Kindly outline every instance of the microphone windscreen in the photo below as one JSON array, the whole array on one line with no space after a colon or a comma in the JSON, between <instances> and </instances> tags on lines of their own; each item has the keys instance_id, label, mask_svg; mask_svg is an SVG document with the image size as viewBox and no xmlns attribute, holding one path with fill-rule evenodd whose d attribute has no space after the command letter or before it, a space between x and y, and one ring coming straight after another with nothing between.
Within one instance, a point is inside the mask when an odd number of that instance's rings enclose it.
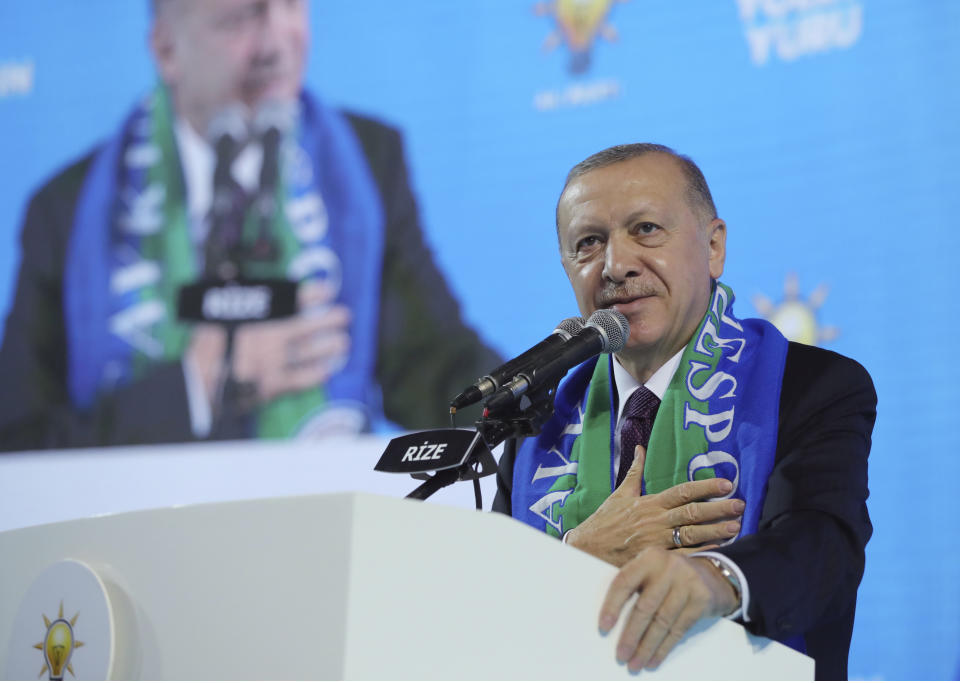
<instances>
[{"instance_id":1,"label":"microphone windscreen","mask_svg":"<svg viewBox=\"0 0 960 683\"><path fill-rule=\"evenodd\" d=\"M248 126L249 110L243 104L233 103L219 110L211 119L207 127L207 140L215 146L224 136L229 136L233 141L238 142L244 141L248 135Z\"/></svg>"},{"instance_id":2,"label":"microphone windscreen","mask_svg":"<svg viewBox=\"0 0 960 683\"><path fill-rule=\"evenodd\" d=\"M587 321L587 325L596 328L602 333L604 340L604 346L601 352L606 353L614 353L623 349L629 337L629 322L623 314L613 309L602 309L594 312Z\"/></svg>"},{"instance_id":3,"label":"microphone windscreen","mask_svg":"<svg viewBox=\"0 0 960 683\"><path fill-rule=\"evenodd\" d=\"M275 129L282 134L286 134L293 129L299 110L299 104L296 100L284 99L271 99L263 102L257 110L253 123L254 131L259 135L266 133L269 129Z\"/></svg>"},{"instance_id":4,"label":"microphone windscreen","mask_svg":"<svg viewBox=\"0 0 960 683\"><path fill-rule=\"evenodd\" d=\"M555 329L555 332L564 332L569 336L573 336L580 332L586 324L585 318L579 316L567 318L560 322Z\"/></svg>"}]
</instances>

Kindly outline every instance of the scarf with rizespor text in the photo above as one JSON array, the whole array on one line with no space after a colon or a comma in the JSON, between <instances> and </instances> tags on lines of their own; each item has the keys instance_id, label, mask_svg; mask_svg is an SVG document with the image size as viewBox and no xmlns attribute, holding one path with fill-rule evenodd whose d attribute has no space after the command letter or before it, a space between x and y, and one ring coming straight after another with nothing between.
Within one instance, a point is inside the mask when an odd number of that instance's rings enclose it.
<instances>
[{"instance_id":1,"label":"scarf with rizespor text","mask_svg":"<svg viewBox=\"0 0 960 683\"><path fill-rule=\"evenodd\" d=\"M642 483L642 493L657 493L682 482L722 476L735 484L729 496L746 501L740 536L756 532L763 503L766 482L774 463L778 422L778 405L788 341L768 322L756 319L737 319L732 312L734 296L730 288L718 282L700 326L682 353L680 364L664 395L655 420L647 452ZM613 464L616 413L611 356L603 355L574 368L557 390L554 415L536 438L526 439L516 459L512 495L513 517L558 538L592 514L612 492L616 475Z\"/></svg>"},{"instance_id":2,"label":"scarf with rizespor text","mask_svg":"<svg viewBox=\"0 0 960 683\"><path fill-rule=\"evenodd\" d=\"M168 94L162 86L146 97L129 116L119 132L96 152L79 196L66 262L63 293L68 345L68 382L71 401L79 411L89 410L101 393L145 377L160 363L179 361L189 341L191 326L177 320L176 304L179 288L200 278L199 254L202 248L191 240L183 176L177 149ZM279 397L260 407L252 417L250 436L285 437L304 429L325 409L337 404L368 413L375 400L370 394L375 345L360 341L376 339L384 221L379 194L358 139L343 115L303 93L296 133L285 143L272 234L279 255L272 262L245 264L243 276L323 280L338 293L336 301L349 307L353 317L348 331L354 343L345 365L323 386ZM256 238L256 221L249 216L244 225L244 240Z\"/></svg>"}]
</instances>

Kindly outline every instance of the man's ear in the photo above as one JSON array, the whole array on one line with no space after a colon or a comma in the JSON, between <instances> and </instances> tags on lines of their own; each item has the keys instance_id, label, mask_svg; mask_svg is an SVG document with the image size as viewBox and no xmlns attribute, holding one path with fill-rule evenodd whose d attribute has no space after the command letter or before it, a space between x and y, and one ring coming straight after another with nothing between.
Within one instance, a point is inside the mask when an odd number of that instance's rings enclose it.
<instances>
[{"instance_id":1,"label":"man's ear","mask_svg":"<svg viewBox=\"0 0 960 683\"><path fill-rule=\"evenodd\" d=\"M725 261L726 226L724 221L720 219L713 219L708 226L707 231L709 255L710 273L712 278L717 279L722 275Z\"/></svg>"}]
</instances>

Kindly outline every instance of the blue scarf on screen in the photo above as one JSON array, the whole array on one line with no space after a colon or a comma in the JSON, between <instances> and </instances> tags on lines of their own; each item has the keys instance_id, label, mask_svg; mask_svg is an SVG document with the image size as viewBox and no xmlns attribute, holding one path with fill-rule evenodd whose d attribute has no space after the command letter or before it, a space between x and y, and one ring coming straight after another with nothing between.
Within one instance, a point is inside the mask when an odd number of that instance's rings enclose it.
<instances>
[{"instance_id":1,"label":"blue scarf on screen","mask_svg":"<svg viewBox=\"0 0 960 683\"><path fill-rule=\"evenodd\" d=\"M63 294L68 345L68 383L71 400L79 410L90 409L99 394L140 379L158 364L181 359L192 327L177 320L176 296L180 286L199 280L198 246L191 240L186 211L184 183L173 133L171 110L165 90L160 87L132 111L119 133L97 151L80 194L66 260ZM279 397L257 409L253 436L290 436L309 426L311 420L332 406L351 406L369 418L376 400L371 394L383 252L384 217L379 193L356 134L343 115L303 93L295 139L288 142L283 155L280 194L272 230L280 252L275 263L253 264L246 276L326 281L339 293L334 301L351 309L350 335L353 345L345 364L321 387Z\"/></svg>"}]
</instances>

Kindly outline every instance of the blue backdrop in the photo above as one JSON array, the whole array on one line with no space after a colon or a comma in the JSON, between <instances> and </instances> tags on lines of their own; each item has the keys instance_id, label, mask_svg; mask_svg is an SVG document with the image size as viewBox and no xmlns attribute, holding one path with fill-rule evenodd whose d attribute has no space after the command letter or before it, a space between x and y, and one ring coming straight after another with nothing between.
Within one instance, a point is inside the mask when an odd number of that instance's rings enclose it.
<instances>
[{"instance_id":1,"label":"blue backdrop","mask_svg":"<svg viewBox=\"0 0 960 683\"><path fill-rule=\"evenodd\" d=\"M384 118L403 129L426 233L469 321L506 355L521 351L576 309L554 243L553 209L567 168L609 144L634 141L662 142L694 157L704 171L729 230L726 280L739 294L739 315L767 315L792 334L858 359L872 373L880 399L870 469L870 510L877 530L869 545L850 660L852 678L955 678L960 672L960 550L954 541L958 504L950 474L956 425L952 397L960 372L948 357L938 360L935 347L960 333L948 295L960 282L954 259L960 248L957 154L960 150L960 3L953 0L557 0L407 0L325 1L312 7L313 41L307 84L333 102ZM135 99L150 89L155 75L146 47L147 0L12 0L0 3L0 312L7 311L19 257L17 238L26 198L44 179L114 129ZM577 10L600 18L577 33L570 28Z\"/></svg>"}]
</instances>

